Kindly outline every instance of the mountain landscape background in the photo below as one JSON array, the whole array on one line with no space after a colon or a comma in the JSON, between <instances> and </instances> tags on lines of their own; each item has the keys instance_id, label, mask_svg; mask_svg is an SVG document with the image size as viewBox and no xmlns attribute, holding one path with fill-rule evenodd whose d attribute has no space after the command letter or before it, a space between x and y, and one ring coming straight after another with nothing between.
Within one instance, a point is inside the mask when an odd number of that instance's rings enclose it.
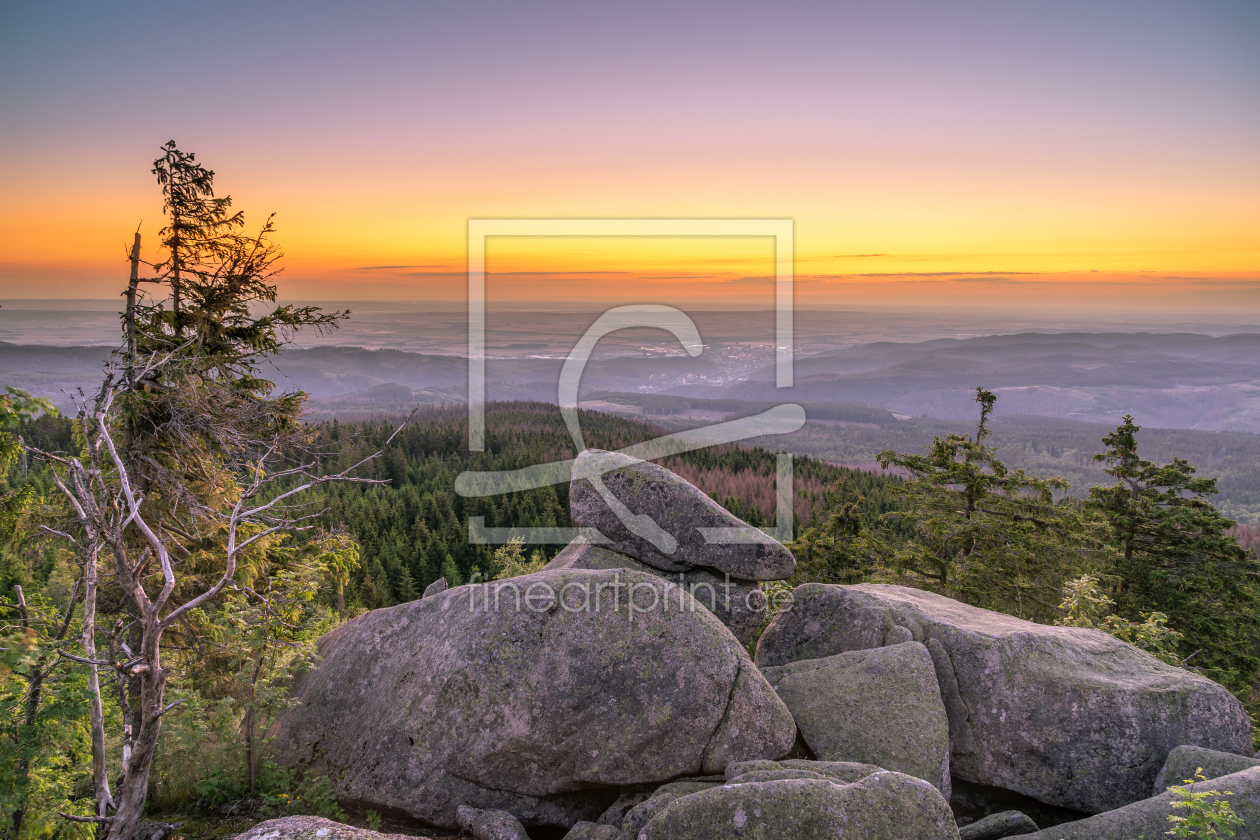
<instances>
[{"instance_id":1,"label":"mountain landscape background","mask_svg":"<svg viewBox=\"0 0 1260 840\"><path fill-rule=\"evenodd\" d=\"M982 385L999 396L992 430L1009 465L1068 478L1074 496L1107 479L1093 459L1103 435L1129 413L1142 427L1142 451L1152 460L1186 457L1205 475L1219 477L1217 504L1226 515L1248 525L1260 525L1260 325L1202 318L1195 321L1094 321L1047 315L1024 317L957 312L801 311L795 314L795 386L779 390L774 383L774 316L769 310L699 310L691 312L706 346L694 359L661 330L625 329L603 338L583 374L580 395L584 409L648 419L669 429L701 426L796 401L806 407L807 426L793 434L749 442L838 464L878 470L875 457L883 449L922 450L938 434L970 431L976 418L975 388ZM323 305L353 311L342 329L323 336L305 337L268 372L281 388L309 392L311 418L350 421L401 416L417 405L458 405L467 399L466 324L463 307L379 303ZM118 326L113 301L17 301L0 307L0 378L69 409L69 393L96 384ZM557 382L568 351L601 312L591 309L505 306L487 312L487 400L556 401Z\"/></svg>"}]
</instances>

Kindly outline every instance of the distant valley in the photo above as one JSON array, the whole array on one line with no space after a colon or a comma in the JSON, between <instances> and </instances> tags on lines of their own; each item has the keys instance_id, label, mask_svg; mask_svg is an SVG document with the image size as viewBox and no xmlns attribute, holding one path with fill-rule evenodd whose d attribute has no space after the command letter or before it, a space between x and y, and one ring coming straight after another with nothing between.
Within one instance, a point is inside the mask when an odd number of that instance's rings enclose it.
<instances>
[{"instance_id":1,"label":"distant valley","mask_svg":"<svg viewBox=\"0 0 1260 840\"><path fill-rule=\"evenodd\" d=\"M1243 327L1238 332L1054 331L912 339L916 323L891 321L878 330L866 321L866 335L889 334L899 339L852 344L813 312L798 339L793 388L775 388L770 324L759 314L706 313L700 322L706 351L692 359L658 331L636 330L609 336L585 368L580 395L586 409L648 417L668 428L704 425L791 401L805 406L809 422L799 433L759 443L840 463L870 467L881 449L913 450L929 445L934 434L969 431L976 416L974 389L981 385L998 393L996 440L1011 465L1069 477L1076 495L1106 478L1092 459L1102 435L1128 413L1141 424L1144 453L1151 459L1188 458L1206 475L1220 476L1220 505L1229 515L1256 526L1260 518L1260 330ZM289 350L264 372L282 388L309 392L312 418L362 419L403 415L414 406L463 403L467 396L467 361L457 354L327 344ZM486 396L489 400L554 401L566 345L582 333L583 315L542 319L557 333L537 334L537 323L488 345ZM45 396L68 409L67 391L94 386L110 350L106 347L0 343L0 382ZM446 351L457 348L458 319L448 313L437 327Z\"/></svg>"}]
</instances>

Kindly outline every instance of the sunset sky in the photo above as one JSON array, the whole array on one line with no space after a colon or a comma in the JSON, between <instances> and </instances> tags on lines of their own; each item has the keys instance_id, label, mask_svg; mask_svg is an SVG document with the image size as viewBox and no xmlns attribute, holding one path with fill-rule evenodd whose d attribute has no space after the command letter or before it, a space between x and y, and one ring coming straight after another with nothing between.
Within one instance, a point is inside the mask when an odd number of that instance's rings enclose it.
<instances>
[{"instance_id":1,"label":"sunset sky","mask_svg":"<svg viewBox=\"0 0 1260 840\"><path fill-rule=\"evenodd\" d=\"M1260 3L1241 2L989 2L464 2L420 3L0 3L0 298L114 298L125 281L124 248L138 224L151 250L161 223L160 195L149 170L161 143L172 138L217 172L217 185L256 223L275 211L286 268L283 297L318 300L463 300L468 218L719 217L795 219L798 303L825 307L1033 307L1050 310L1260 313ZM490 242L490 294L522 301L709 301L771 303L772 240L567 239Z\"/></svg>"}]
</instances>

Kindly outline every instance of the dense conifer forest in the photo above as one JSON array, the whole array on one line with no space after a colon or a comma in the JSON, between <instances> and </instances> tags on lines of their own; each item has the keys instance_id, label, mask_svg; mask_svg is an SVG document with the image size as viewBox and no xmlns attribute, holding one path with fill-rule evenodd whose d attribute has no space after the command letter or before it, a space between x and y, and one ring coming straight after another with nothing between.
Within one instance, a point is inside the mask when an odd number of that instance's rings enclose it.
<instances>
[{"instance_id":1,"label":"dense conifer forest","mask_svg":"<svg viewBox=\"0 0 1260 840\"><path fill-rule=\"evenodd\" d=\"M455 478L464 470L507 470L575 456L558 407L544 403L490 403L487 415L486 451L470 454L467 445L467 411L462 405L419 410L366 471L385 485L328 484L305 498L310 512L319 512L318 526L327 531L346 529L360 547L360 564L345 586L345 602L349 609L370 609L413 600L433 581L445 575L450 583L468 581L475 573L487 580L499 572L493 557L496 546L469 544L468 517L484 517L487 527L569 527L567 484L485 498L463 498L454 491ZM767 450L727 446L690 452L664 460L663 464L704 489L723 506L757 526L773 522L775 455ZM800 457L794 458L796 530L809 526L826 510L828 490L841 485L864 497L864 515L870 528L896 504L890 491L900 480ZM398 420L383 420L352 424L328 422L317 425L310 450L320 452L319 469L335 473L379 448L397 427ZM666 433L653 424L596 412L582 412L582 427L590 447L616 449ZM45 416L22 424L21 435L37 448L68 451L73 447L69 419ZM20 462L9 469L10 486L29 485L46 495L51 483L46 468L35 464L24 479ZM50 567L46 559L32 553L21 568L7 569L5 585L37 578ZM563 546L541 546L534 549L549 558Z\"/></svg>"}]
</instances>

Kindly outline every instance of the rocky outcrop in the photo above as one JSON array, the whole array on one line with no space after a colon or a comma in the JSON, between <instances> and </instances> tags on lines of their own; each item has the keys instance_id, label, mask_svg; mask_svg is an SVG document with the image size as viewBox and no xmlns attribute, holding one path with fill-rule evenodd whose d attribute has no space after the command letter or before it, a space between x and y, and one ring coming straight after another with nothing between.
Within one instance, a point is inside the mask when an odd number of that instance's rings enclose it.
<instances>
[{"instance_id":1,"label":"rocky outcrop","mask_svg":"<svg viewBox=\"0 0 1260 840\"><path fill-rule=\"evenodd\" d=\"M354 827L316 816L291 816L261 822L236 837L235 840L426 840L422 837L396 834L387 834Z\"/></svg>"},{"instance_id":2,"label":"rocky outcrop","mask_svg":"<svg viewBox=\"0 0 1260 840\"><path fill-rule=\"evenodd\" d=\"M436 580L427 586L421 597L427 598L445 591L449 588L445 577L440 577Z\"/></svg>"},{"instance_id":3,"label":"rocky outcrop","mask_svg":"<svg viewBox=\"0 0 1260 840\"><path fill-rule=\"evenodd\" d=\"M793 715L803 739L818 758L825 761L850 761L870 764L924 779L935 785L948 800L950 793L949 748L949 724L930 654L922 643L911 641L883 648L847 652L824 658L797 661L784 666L763 668L763 674Z\"/></svg>"},{"instance_id":4,"label":"rocky outcrop","mask_svg":"<svg viewBox=\"0 0 1260 840\"><path fill-rule=\"evenodd\" d=\"M1172 749L1153 786L1152 795L1157 796L1172 786L1195 781L1200 770L1204 778L1209 780L1260 766L1260 759L1187 745L1182 745Z\"/></svg>"},{"instance_id":5,"label":"rocky outcrop","mask_svg":"<svg viewBox=\"0 0 1260 840\"><path fill-rule=\"evenodd\" d=\"M1000 840L1016 835L1039 831L1038 826L1026 815L1018 811L1005 811L983 818L959 829L960 840Z\"/></svg>"},{"instance_id":6,"label":"rocky outcrop","mask_svg":"<svg viewBox=\"0 0 1260 840\"><path fill-rule=\"evenodd\" d=\"M766 598L758 582L734 579L727 575L718 575L707 569L693 568L685 572L665 572L633 558L592 544L582 537L578 537L561 551L545 568L549 570L570 569L632 569L662 577L680 585L699 603L720 619L743 645L753 639L766 620Z\"/></svg>"},{"instance_id":7,"label":"rocky outcrop","mask_svg":"<svg viewBox=\"0 0 1260 840\"><path fill-rule=\"evenodd\" d=\"M676 584L637 571L546 571L481 586L458 587L418 601L367 613L332 631L320 641L321 664L298 680L293 691L300 704L284 713L271 730L274 757L289 766L310 767L331 777L341 801L404 814L437 826L455 828L458 805L507 811L523 823L569 827L581 820L594 821L617 796L620 787L722 771L732 761L783 756L792 748L796 730L790 714L726 628Z\"/></svg>"},{"instance_id":8,"label":"rocky outcrop","mask_svg":"<svg viewBox=\"0 0 1260 840\"><path fill-rule=\"evenodd\" d=\"M1159 770L1173 746L1195 744L1227 752L1241 752L1250 746L1250 723L1240 703L1222 687L1198 675L1168 665L1100 631L1040 625L966 605L935 594L897 586L809 584L796 589L791 610L779 613L759 642L757 664L768 667L904 642L907 636L924 643L931 653L949 720L952 772L965 780L1012 790L1054 805L1096 814L1148 797Z\"/></svg>"},{"instance_id":9,"label":"rocky outcrop","mask_svg":"<svg viewBox=\"0 0 1260 840\"><path fill-rule=\"evenodd\" d=\"M1010 840L1115 840L1134 840L1138 838L1163 838L1170 829L1168 816L1173 814L1184 815L1184 811L1171 807L1176 798L1174 793L1169 792L1076 822L1067 823L1033 833L1012 836ZM1234 840L1260 840L1260 768L1253 768L1218 778L1203 785L1202 789L1231 793L1225 797L1243 822L1243 826L1235 829Z\"/></svg>"},{"instance_id":10,"label":"rocky outcrop","mask_svg":"<svg viewBox=\"0 0 1260 840\"><path fill-rule=\"evenodd\" d=\"M822 779L791 779L741 783L737 781L675 799L643 826L635 840L724 840L728 838L790 838L794 840L821 840L842 837L848 840L958 840L958 832L946 801L930 783L898 773L880 771L848 785Z\"/></svg>"},{"instance_id":11,"label":"rocky outcrop","mask_svg":"<svg viewBox=\"0 0 1260 840\"><path fill-rule=\"evenodd\" d=\"M795 570L795 559L787 548L763 532L738 519L692 485L667 469L614 452L591 449L582 452L575 461L570 489L570 513L575 526L598 529L609 541L604 547L668 572L679 572L702 566L747 581L787 579ZM738 529L743 535L743 543L708 542L702 529ZM634 524L633 532L623 520L623 516ZM609 503L621 508L622 517Z\"/></svg>"}]
</instances>

